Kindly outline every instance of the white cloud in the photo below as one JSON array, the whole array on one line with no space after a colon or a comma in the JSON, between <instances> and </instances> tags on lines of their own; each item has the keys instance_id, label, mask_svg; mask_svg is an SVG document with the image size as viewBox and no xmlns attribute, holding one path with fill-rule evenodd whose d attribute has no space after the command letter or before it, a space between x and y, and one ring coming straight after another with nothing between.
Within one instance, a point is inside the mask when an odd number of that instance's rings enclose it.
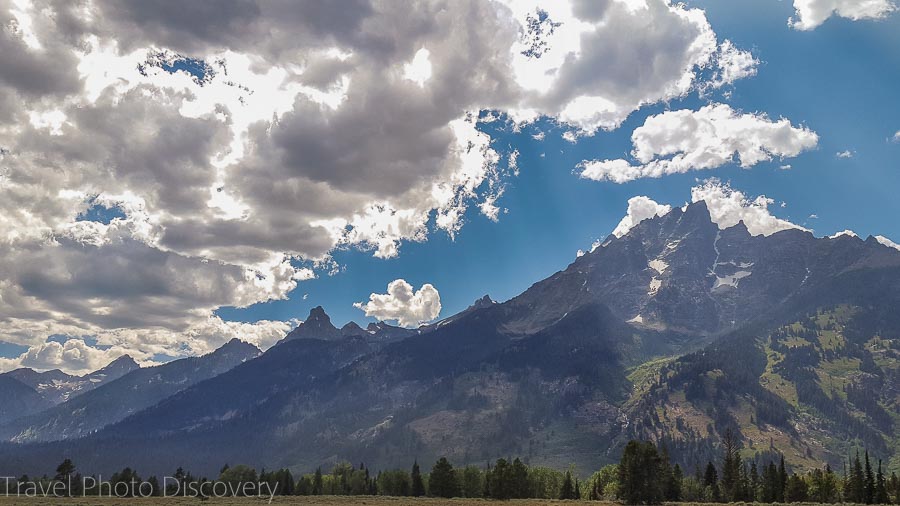
<instances>
[{"instance_id":1,"label":"white cloud","mask_svg":"<svg viewBox=\"0 0 900 506\"><path fill-rule=\"evenodd\" d=\"M669 111L650 117L632 133L633 150L632 155L639 164L635 165L625 159L584 161L580 165L582 177L595 180L608 180L619 184L641 178L657 178L668 174L683 173L691 170L712 169L730 163L736 163L745 168L773 159L794 156L817 145L818 135L804 127L794 127L786 118L774 121L763 114L741 113L724 104L711 104L696 111L688 110Z\"/></svg>"},{"instance_id":2,"label":"white cloud","mask_svg":"<svg viewBox=\"0 0 900 506\"><path fill-rule=\"evenodd\" d=\"M758 66L760 62L749 51L741 50L731 41L727 39L721 43L715 56L716 67L711 85L715 87L731 84L738 80L750 77L756 75Z\"/></svg>"},{"instance_id":3,"label":"white cloud","mask_svg":"<svg viewBox=\"0 0 900 506\"><path fill-rule=\"evenodd\" d=\"M435 231L457 234L471 208L497 221L506 181L518 172L475 126L479 111L492 110L524 122L544 115L567 125L571 138L618 125L636 108L683 95L700 86L712 67L714 87L751 74L752 56L717 39L703 11L663 0L551 3L537 32L529 22L537 13L537 2L462 0L451 2L265 2L224 0L211 9L199 2L177 6L157 0L98 0L87 2L0 1L0 203L0 339L29 346L43 346L48 335L95 336L100 343L140 353L177 355L207 350L229 333L248 332L262 347L291 324L272 321L250 329L213 319L215 309L285 298L316 270L338 270L330 255L336 248L359 247L383 258L396 257L405 241L422 241ZM106 223L78 221L92 204L118 209L125 215ZM655 61L646 69L633 62Z\"/></svg>"},{"instance_id":4,"label":"white cloud","mask_svg":"<svg viewBox=\"0 0 900 506\"><path fill-rule=\"evenodd\" d=\"M752 198L715 179L711 179L698 186L691 188L691 202L705 201L712 220L721 229L729 228L743 221L751 235L770 235L781 230L792 229L807 230L802 227L772 215L767 207L776 201L764 196Z\"/></svg>"},{"instance_id":5,"label":"white cloud","mask_svg":"<svg viewBox=\"0 0 900 506\"><path fill-rule=\"evenodd\" d=\"M620 237L624 235L632 228L644 220L668 213L671 209L671 205L660 204L645 196L636 196L628 199L628 206L626 214L618 224L612 233L613 236Z\"/></svg>"},{"instance_id":6,"label":"white cloud","mask_svg":"<svg viewBox=\"0 0 900 506\"><path fill-rule=\"evenodd\" d=\"M106 349L102 349L92 346L81 339L73 338L62 343L51 341L31 347L17 358L0 358L0 371L8 371L23 367L30 368L41 371L55 369L59 369L70 374L81 375L100 369L116 359L130 353L121 346ZM139 354L131 357L152 366L149 356Z\"/></svg>"},{"instance_id":7,"label":"white cloud","mask_svg":"<svg viewBox=\"0 0 900 506\"><path fill-rule=\"evenodd\" d=\"M371 293L368 303L357 302L353 306L364 311L367 317L374 317L380 320L395 320L403 327L414 327L433 320L440 314L441 307L439 291L432 285L426 283L416 292L408 282L402 279L397 279L388 284L387 293L383 294Z\"/></svg>"},{"instance_id":8,"label":"white cloud","mask_svg":"<svg viewBox=\"0 0 900 506\"><path fill-rule=\"evenodd\" d=\"M843 151L837 152L835 156L838 158L844 158L842 159L852 158L855 154L849 150L845 150Z\"/></svg>"},{"instance_id":9,"label":"white cloud","mask_svg":"<svg viewBox=\"0 0 900 506\"><path fill-rule=\"evenodd\" d=\"M875 236L875 238L879 243L885 246L899 250L900 250L900 244L897 243L882 235Z\"/></svg>"},{"instance_id":10,"label":"white cloud","mask_svg":"<svg viewBox=\"0 0 900 506\"><path fill-rule=\"evenodd\" d=\"M896 143L899 142L900 142L900 130L898 130L892 137L892 141Z\"/></svg>"},{"instance_id":11,"label":"white cloud","mask_svg":"<svg viewBox=\"0 0 900 506\"><path fill-rule=\"evenodd\" d=\"M790 19L789 24L794 28L800 30L811 30L819 26L833 15L853 20L872 19L883 19L897 9L896 5L890 0L794 0L793 4L796 12L797 19Z\"/></svg>"}]
</instances>

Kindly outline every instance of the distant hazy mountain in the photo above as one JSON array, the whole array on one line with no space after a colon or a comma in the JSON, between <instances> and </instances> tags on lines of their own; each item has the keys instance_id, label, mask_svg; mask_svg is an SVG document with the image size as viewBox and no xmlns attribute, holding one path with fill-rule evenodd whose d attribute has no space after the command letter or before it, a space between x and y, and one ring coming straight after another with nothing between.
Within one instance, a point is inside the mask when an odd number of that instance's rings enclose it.
<instances>
[{"instance_id":1,"label":"distant hazy mountain","mask_svg":"<svg viewBox=\"0 0 900 506\"><path fill-rule=\"evenodd\" d=\"M123 419L201 381L221 374L240 364L257 356L261 351L253 345L234 339L212 353L202 356L177 360L158 366L134 370L116 379L108 379L100 386L47 410L32 415L19 418L0 426L0 437L17 442L49 441L84 436L105 426ZM90 376L96 377L103 373L105 379L125 369L125 362L120 360Z\"/></svg>"},{"instance_id":2,"label":"distant hazy mountain","mask_svg":"<svg viewBox=\"0 0 900 506\"><path fill-rule=\"evenodd\" d=\"M43 467L65 455L81 460L85 468L107 471L127 465L162 473L176 463L210 474L227 462L306 471L339 458L384 467L446 455L457 463L481 463L498 456L521 455L533 463L564 467L573 462L587 471L617 458L623 443L633 437L665 440L673 456L689 468L709 456L723 431L733 428L749 451L784 452L789 463L804 467L830 460L836 466L851 444L865 444L886 458L896 451L900 374L900 252L869 238L816 238L806 231L788 230L765 236L752 236L742 223L723 230L713 223L703 201L640 223L622 237L612 239L503 304L484 297L461 313L414 331L380 326L335 328L320 307L303 324L260 357L193 386L84 439L39 446L9 446L0 450L0 472L45 472Z\"/></svg>"},{"instance_id":3,"label":"distant hazy mountain","mask_svg":"<svg viewBox=\"0 0 900 506\"><path fill-rule=\"evenodd\" d=\"M11 376L4 375L0 375L0 424L4 423L11 419L21 416L37 412L52 406L50 402L30 386L25 384Z\"/></svg>"},{"instance_id":4,"label":"distant hazy mountain","mask_svg":"<svg viewBox=\"0 0 900 506\"><path fill-rule=\"evenodd\" d=\"M29 368L20 368L0 375L0 377L11 377L32 388L51 404L57 404L98 387L103 384L116 379L140 367L130 356L125 355L113 361L101 369L83 376L76 376L67 374L57 369L43 372L39 372Z\"/></svg>"}]
</instances>

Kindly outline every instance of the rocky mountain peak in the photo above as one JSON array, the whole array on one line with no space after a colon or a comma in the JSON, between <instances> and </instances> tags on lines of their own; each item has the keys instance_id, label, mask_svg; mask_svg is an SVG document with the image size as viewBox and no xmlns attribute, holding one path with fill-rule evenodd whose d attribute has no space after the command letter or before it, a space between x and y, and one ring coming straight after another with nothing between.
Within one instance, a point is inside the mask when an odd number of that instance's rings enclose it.
<instances>
[{"instance_id":1,"label":"rocky mountain peak","mask_svg":"<svg viewBox=\"0 0 900 506\"><path fill-rule=\"evenodd\" d=\"M354 321L351 321L346 324L340 329L341 335L345 337L353 337L357 336L362 337L368 335L368 332L362 328Z\"/></svg>"},{"instance_id":2,"label":"rocky mountain peak","mask_svg":"<svg viewBox=\"0 0 900 506\"><path fill-rule=\"evenodd\" d=\"M239 354L244 355L248 358L256 355L260 353L259 348L254 345L237 338L233 338L212 353L222 355L226 354L231 355Z\"/></svg>"},{"instance_id":3,"label":"rocky mountain peak","mask_svg":"<svg viewBox=\"0 0 900 506\"><path fill-rule=\"evenodd\" d=\"M489 307L496 303L488 294L486 294L475 301L471 307L474 309L479 309Z\"/></svg>"},{"instance_id":4,"label":"rocky mountain peak","mask_svg":"<svg viewBox=\"0 0 900 506\"><path fill-rule=\"evenodd\" d=\"M341 331L333 325L330 318L321 306L316 306L310 310L309 315L305 321L287 335L285 340L298 339L303 338L329 340L338 339L342 337Z\"/></svg>"}]
</instances>

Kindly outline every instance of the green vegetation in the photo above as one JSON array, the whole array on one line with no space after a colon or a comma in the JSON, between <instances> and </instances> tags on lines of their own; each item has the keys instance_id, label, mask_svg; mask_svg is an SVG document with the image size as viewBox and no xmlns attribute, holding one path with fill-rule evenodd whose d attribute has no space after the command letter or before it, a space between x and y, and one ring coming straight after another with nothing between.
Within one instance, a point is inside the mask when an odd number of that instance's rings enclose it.
<instances>
[{"instance_id":1,"label":"green vegetation","mask_svg":"<svg viewBox=\"0 0 900 506\"><path fill-rule=\"evenodd\" d=\"M900 504L900 480L896 473L886 474L880 459L876 466L867 451L850 459L843 475L839 476L827 465L805 473L789 472L783 456L757 467L757 462L742 458L739 440L728 430L720 446L722 456L717 462L707 461L702 474L699 467L687 477L678 464L671 465L667 449L646 441L632 440L625 445L619 464L605 466L584 482L571 469L564 472L543 467L530 467L517 458L511 461L499 459L482 470L474 465L456 469L447 458L440 457L427 474L422 474L417 461L409 472L401 469L383 471L373 476L363 463L358 468L346 463L335 465L328 474L319 469L296 480L288 469L260 473L246 465L224 466L216 480L197 478L180 468L174 473L175 482L165 479L166 489L162 490L156 477L143 482L135 470L127 468L113 476L112 483L127 483L124 494L115 489L119 497L178 496L180 490L194 490L199 483L220 484L234 496L250 496L269 490L273 496L397 496L450 498L519 499L545 499L607 501L615 500L628 504L660 504L664 502L705 503L813 503ZM82 482L74 463L68 459L59 465L53 478L44 477L35 481L47 485ZM23 494L22 487L36 483L24 476L7 484L7 495ZM110 496L97 489L65 490L64 496ZM140 483L153 483L148 490ZM254 484L254 488L241 487L248 483Z\"/></svg>"}]
</instances>

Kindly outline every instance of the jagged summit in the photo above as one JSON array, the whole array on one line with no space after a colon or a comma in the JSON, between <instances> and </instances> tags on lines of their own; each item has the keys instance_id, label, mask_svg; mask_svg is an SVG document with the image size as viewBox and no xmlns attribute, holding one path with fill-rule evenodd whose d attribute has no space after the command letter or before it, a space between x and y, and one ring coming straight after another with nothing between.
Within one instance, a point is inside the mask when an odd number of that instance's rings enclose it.
<instances>
[{"instance_id":1,"label":"jagged summit","mask_svg":"<svg viewBox=\"0 0 900 506\"><path fill-rule=\"evenodd\" d=\"M469 307L472 309L479 309L489 307L497 303L487 294L486 294L474 302L472 306Z\"/></svg>"},{"instance_id":2,"label":"jagged summit","mask_svg":"<svg viewBox=\"0 0 900 506\"><path fill-rule=\"evenodd\" d=\"M346 324L340 329L341 335L345 337L364 337L369 335L367 331L362 328L354 321L351 321Z\"/></svg>"},{"instance_id":3,"label":"jagged summit","mask_svg":"<svg viewBox=\"0 0 900 506\"><path fill-rule=\"evenodd\" d=\"M300 339L313 339L332 340L342 338L341 331L332 324L331 319L327 314L322 306L316 306L310 310L309 316L296 328L287 335L285 340Z\"/></svg>"},{"instance_id":4,"label":"jagged summit","mask_svg":"<svg viewBox=\"0 0 900 506\"><path fill-rule=\"evenodd\" d=\"M238 354L250 357L254 356L260 353L261 351L257 346L237 338L233 338L212 352L211 355L233 355Z\"/></svg>"}]
</instances>

